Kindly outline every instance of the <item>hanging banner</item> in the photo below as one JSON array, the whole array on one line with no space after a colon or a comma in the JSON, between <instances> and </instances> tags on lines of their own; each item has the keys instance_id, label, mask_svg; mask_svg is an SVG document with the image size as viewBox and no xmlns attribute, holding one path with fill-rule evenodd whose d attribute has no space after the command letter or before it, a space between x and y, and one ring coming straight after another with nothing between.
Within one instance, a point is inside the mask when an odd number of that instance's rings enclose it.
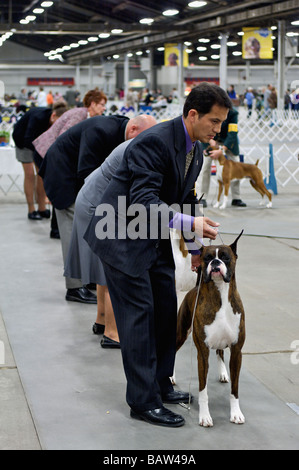
<instances>
[{"instance_id":1,"label":"hanging banner","mask_svg":"<svg viewBox=\"0 0 299 470\"><path fill-rule=\"evenodd\" d=\"M273 55L272 46L273 48L272 31L270 28L261 28L247 27L243 29L244 34L242 37L242 55L243 59L272 59Z\"/></svg>"},{"instance_id":2,"label":"hanging banner","mask_svg":"<svg viewBox=\"0 0 299 470\"><path fill-rule=\"evenodd\" d=\"M164 47L164 65L167 66L178 66L179 64L179 51L178 44L165 44ZM183 54L183 66L188 68L189 64L189 57L184 47Z\"/></svg>"}]
</instances>

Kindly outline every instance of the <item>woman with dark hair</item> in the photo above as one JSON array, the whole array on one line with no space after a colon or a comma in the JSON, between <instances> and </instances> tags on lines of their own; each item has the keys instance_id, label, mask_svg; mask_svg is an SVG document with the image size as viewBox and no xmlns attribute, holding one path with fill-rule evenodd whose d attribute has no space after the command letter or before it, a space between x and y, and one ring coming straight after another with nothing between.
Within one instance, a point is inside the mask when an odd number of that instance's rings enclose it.
<instances>
[{"instance_id":1,"label":"woman with dark hair","mask_svg":"<svg viewBox=\"0 0 299 470\"><path fill-rule=\"evenodd\" d=\"M50 218L50 211L46 209L46 197L42 180L38 175L38 169L34 162L34 149L33 142L38 136L46 131L61 115L67 111L67 107L65 102L55 103L54 108L44 107L38 107L32 108L21 117L14 126L13 137L16 147L16 159L22 163L24 172L24 190L28 208L28 218L31 220L41 220L43 217ZM38 207L36 212L34 203L35 185Z\"/></svg>"}]
</instances>

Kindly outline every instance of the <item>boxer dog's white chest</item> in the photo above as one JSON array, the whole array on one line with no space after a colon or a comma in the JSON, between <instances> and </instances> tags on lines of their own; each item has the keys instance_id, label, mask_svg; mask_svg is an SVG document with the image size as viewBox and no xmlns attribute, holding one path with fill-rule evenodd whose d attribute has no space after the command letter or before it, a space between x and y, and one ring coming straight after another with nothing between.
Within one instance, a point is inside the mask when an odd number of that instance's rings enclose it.
<instances>
[{"instance_id":1,"label":"boxer dog's white chest","mask_svg":"<svg viewBox=\"0 0 299 470\"><path fill-rule=\"evenodd\" d=\"M214 280L215 286L219 290L221 297L221 307L217 313L214 320L210 325L206 325L204 328L206 336L205 343L210 349L225 349L238 341L241 313L234 313L228 298L229 284L220 279L218 280Z\"/></svg>"}]
</instances>

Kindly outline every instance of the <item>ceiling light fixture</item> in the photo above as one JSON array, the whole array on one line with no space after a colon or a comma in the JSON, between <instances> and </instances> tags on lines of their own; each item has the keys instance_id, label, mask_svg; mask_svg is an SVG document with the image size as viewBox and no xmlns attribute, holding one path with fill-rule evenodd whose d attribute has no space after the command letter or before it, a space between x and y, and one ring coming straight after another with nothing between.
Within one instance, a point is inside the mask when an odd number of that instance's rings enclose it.
<instances>
[{"instance_id":1,"label":"ceiling light fixture","mask_svg":"<svg viewBox=\"0 0 299 470\"><path fill-rule=\"evenodd\" d=\"M138 21L142 24L146 24L149 25L153 23L154 21L154 19L150 18L144 18Z\"/></svg>"},{"instance_id":2,"label":"ceiling light fixture","mask_svg":"<svg viewBox=\"0 0 299 470\"><path fill-rule=\"evenodd\" d=\"M206 5L208 3L205 1L193 1L189 3L188 2L188 6L191 8L199 8Z\"/></svg>"},{"instance_id":3,"label":"ceiling light fixture","mask_svg":"<svg viewBox=\"0 0 299 470\"><path fill-rule=\"evenodd\" d=\"M111 34L121 34L123 31L123 29L121 29L115 28L111 30Z\"/></svg>"},{"instance_id":4,"label":"ceiling light fixture","mask_svg":"<svg viewBox=\"0 0 299 470\"><path fill-rule=\"evenodd\" d=\"M175 9L167 9L169 10L165 10L162 14L165 16L174 16L178 14L179 12L179 10Z\"/></svg>"},{"instance_id":5,"label":"ceiling light fixture","mask_svg":"<svg viewBox=\"0 0 299 470\"><path fill-rule=\"evenodd\" d=\"M43 3L42 1L41 7L46 8L51 7L53 5L53 1L44 1Z\"/></svg>"},{"instance_id":6,"label":"ceiling light fixture","mask_svg":"<svg viewBox=\"0 0 299 470\"><path fill-rule=\"evenodd\" d=\"M110 37L110 33L101 33L97 36L99 36L99 38L104 39Z\"/></svg>"}]
</instances>

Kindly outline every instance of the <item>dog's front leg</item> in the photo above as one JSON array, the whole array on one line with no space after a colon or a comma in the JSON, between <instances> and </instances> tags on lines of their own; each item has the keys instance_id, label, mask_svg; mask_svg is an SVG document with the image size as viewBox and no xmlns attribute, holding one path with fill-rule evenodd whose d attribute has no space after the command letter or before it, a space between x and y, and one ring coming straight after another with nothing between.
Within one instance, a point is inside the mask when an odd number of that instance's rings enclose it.
<instances>
[{"instance_id":1,"label":"dog's front leg","mask_svg":"<svg viewBox=\"0 0 299 470\"><path fill-rule=\"evenodd\" d=\"M231 382L230 410L230 421L237 424L242 424L245 422L245 418L241 411L239 404L238 388L239 386L239 376L241 367L242 359L242 355L240 347L239 348L238 344L231 346L230 368Z\"/></svg>"},{"instance_id":2,"label":"dog's front leg","mask_svg":"<svg viewBox=\"0 0 299 470\"><path fill-rule=\"evenodd\" d=\"M200 348L195 341L198 351L198 367L199 389L199 397L198 401L199 405L199 425L206 427L213 427L213 421L210 415L208 403L207 382L208 371L209 363L208 365L209 355L209 350L204 343L200 344Z\"/></svg>"}]
</instances>

